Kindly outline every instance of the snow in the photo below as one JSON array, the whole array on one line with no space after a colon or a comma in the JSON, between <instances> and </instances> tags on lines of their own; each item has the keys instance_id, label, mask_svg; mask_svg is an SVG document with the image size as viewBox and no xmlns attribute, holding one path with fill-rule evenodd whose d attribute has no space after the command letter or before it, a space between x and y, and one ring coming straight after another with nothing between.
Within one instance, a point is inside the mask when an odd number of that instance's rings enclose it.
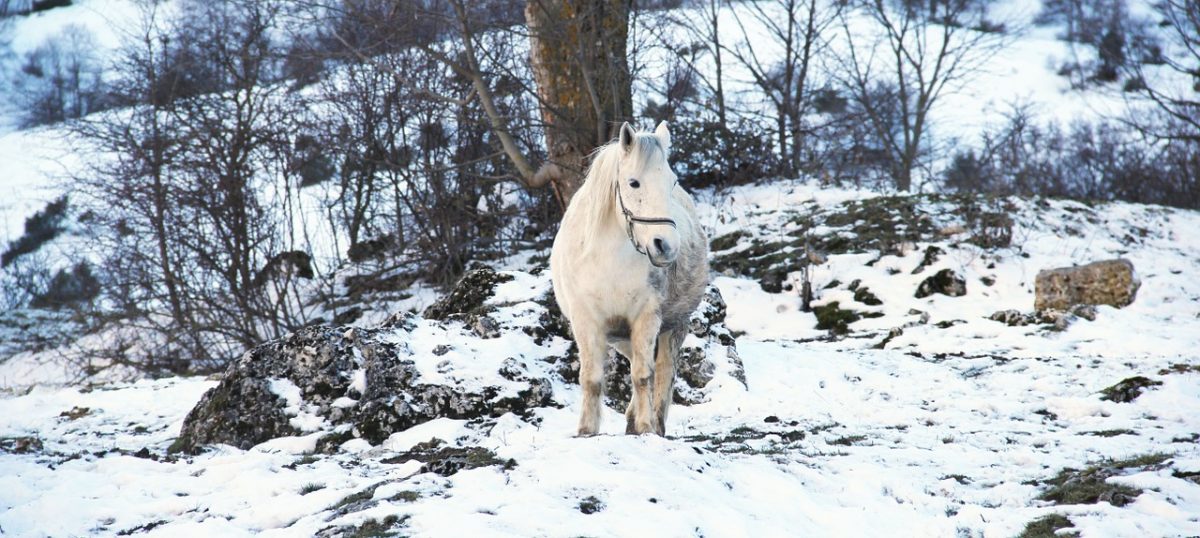
<instances>
[{"instance_id":1,"label":"snow","mask_svg":"<svg viewBox=\"0 0 1200 538\"><path fill-rule=\"evenodd\" d=\"M221 445L195 457L166 454L187 413L216 380L195 377L119 382L121 372L73 386L74 367L45 355L26 353L0 362L0 536L104 536L129 533L163 536L311 536L322 530L400 516L404 533L420 536L624 536L653 533L671 536L1014 536L1030 521L1051 513L1066 514L1083 537L1200 535L1200 485L1182 476L1200 471L1200 372L1195 354L1200 341L1200 213L1122 203L1096 206L1053 200L1015 200L1013 247L989 251L968 244L960 233L935 242L946 253L920 274L911 274L929 243L908 245L904 255L836 254L812 271L819 304L854 302L849 290L824 286L858 280L881 299L880 317L854 322L848 338L829 338L793 292L767 293L753 279L714 274L744 366L747 390L718 374L702 405L672 407L667 438L624 435L623 413L605 407L601 436L574 438L580 395L576 386L555 381L555 399L565 406L483 420L437 419L395 434L377 447L355 438L334 454L313 454L325 423L304 405L299 387L281 378L271 383L300 433L243 450ZM496 267L514 280L500 284L490 302L501 331L497 339L466 338L473 328L412 318L413 329L395 333L394 342L410 350L423 381L465 387L496 386L495 373L508 361L532 362L567 351L558 339L541 345L512 327L534 324L544 310L530 299L549 291L548 276L529 272L531 253L522 253ZM937 108L939 135L968 142L1012 103L1028 100L1038 112L1061 122L1101 116L1120 100L1102 92L1075 92L1053 71L1072 54L1050 28L1030 28L960 92L946 94ZM986 318L999 309L1031 310L1037 271L1115 257L1131 260L1142 283L1132 306L1099 308L1096 321L1077 320L1060 333L1034 325L1014 328ZM796 228L788 217L810 207L829 212L850 201L876 197L870 191L822 188L807 182L778 182L698 195L700 217L712 238L742 230L759 239L779 239ZM24 219L64 191L60 183L82 158L64 154L60 127L14 132L7 116L0 128L0 245L19 236ZM1065 469L1157 452L1169 456L1165 464L1109 480L1144 490L1132 503L1054 506L1038 499L1043 482ZM78 0L75 6L21 19L13 45L20 54L71 22L95 30L101 47L113 47L122 21L135 20L132 1ZM485 447L516 467L486 466L446 476L420 472L420 461L384 461L433 439L452 447ZM437 298L434 288L417 283L405 298L381 300L356 323L372 327L398 311L419 310ZM951 268L968 281L966 296L914 298L913 291L924 277ZM1099 390L1137 374L1162 382L1128 404L1100 400ZM1001 6L1024 18L1037 11L1037 0L1014 0ZM11 448L11 441L33 438L43 447L27 453ZM351 511L342 500L370 490L370 502ZM367 391L365 371L351 378L359 395ZM1176 364L1191 365L1191 371L1163 374ZM894 327L904 331L876 350ZM596 512L584 513L580 504L596 502ZM733 68L734 87L748 82Z\"/></svg>"},{"instance_id":2,"label":"snow","mask_svg":"<svg viewBox=\"0 0 1200 538\"><path fill-rule=\"evenodd\" d=\"M918 250L865 266L872 256L838 253L816 271L817 283L858 278L882 299L882 317L853 323L850 338L829 340L791 293L769 294L747 279L718 275L749 390L726 385L710 391L707 403L672 407L667 438L623 435L623 414L605 408L601 436L573 438L579 395L576 386L555 383L556 398L566 407L537 409L526 419L510 414L486 421L438 419L393 435L378 447L353 439L336 454L311 456L317 434L277 439L245 451L224 447L178 459L163 456L183 417L213 380L182 378L109 385L93 389L41 387L0 400L0 439L35 435L46 447L32 454L0 453L0 526L8 535L108 535L141 527L152 535L309 536L321 530L399 516L405 533L422 536L473 535L627 536L634 534L733 536L957 535L1009 537L1043 514L1064 513L1084 536L1193 535L1200 532L1200 485L1172 474L1200 470L1200 451L1193 439L1200 426L1200 372L1160 374L1175 363L1193 364L1200 332L1197 310L1200 213L1114 203L1090 211L1074 202L1029 201L1016 210L1021 245L985 254L964 243L940 242L947 254L920 275L908 274L921 257ZM528 360L565 350L540 347L514 327L538 317L541 307L528 299L544 293L548 278L513 269L514 280L497 287L499 338L464 338L465 325L439 326L414 317L409 346L424 379L469 386L491 380L505 359ZM1096 322L1078 320L1063 332L1003 325L984 316L1003 307L1030 310L1035 269L1117 255L1133 260L1143 282L1136 301L1126 309L1100 308ZM818 189L799 183L735 189L728 198L702 201L700 210L718 229L754 229L767 234L785 225L786 213L772 209L814 203L825 209L873 195L859 191ZM1168 454L1165 466L1109 479L1145 490L1130 505L1053 506L1037 499L1041 482L1068 468L1152 453ZM482 447L517 464L466 469L447 477L421 472L419 461L383 461L434 438L447 446ZM942 266L967 275L967 296L915 299L915 283ZM1128 404L1102 401L1097 391L1135 374L1163 382ZM271 389L284 397L299 429L311 432L298 387L278 379ZM873 349L889 327L912 321L912 306L930 313L931 323L911 326L881 349ZM374 486L373 500L348 513L340 501ZM82 406L90 410L76 420L60 414ZM1122 242L1124 231L1145 229L1136 241ZM959 318L964 322L941 330L934 321ZM997 278L993 288L978 283L983 273ZM840 288L817 300L845 299ZM599 510L586 515L579 506L596 502ZM135 456L143 446L155 460Z\"/></svg>"}]
</instances>

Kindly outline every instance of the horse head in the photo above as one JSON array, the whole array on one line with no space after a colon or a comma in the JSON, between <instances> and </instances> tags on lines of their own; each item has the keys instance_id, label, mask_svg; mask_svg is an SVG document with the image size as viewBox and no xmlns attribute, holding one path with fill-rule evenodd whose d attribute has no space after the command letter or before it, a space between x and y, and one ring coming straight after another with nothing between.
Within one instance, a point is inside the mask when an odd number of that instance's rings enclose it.
<instances>
[{"instance_id":1,"label":"horse head","mask_svg":"<svg viewBox=\"0 0 1200 538\"><path fill-rule=\"evenodd\" d=\"M680 238L672 212L673 204L672 192L678 185L677 176L671 169L668 160L670 145L670 135L665 121L661 122L653 133L637 133L627 122L620 128L619 145L621 152L615 184L616 205L635 249L646 255L655 267L664 267L673 263L679 254Z\"/></svg>"}]
</instances>

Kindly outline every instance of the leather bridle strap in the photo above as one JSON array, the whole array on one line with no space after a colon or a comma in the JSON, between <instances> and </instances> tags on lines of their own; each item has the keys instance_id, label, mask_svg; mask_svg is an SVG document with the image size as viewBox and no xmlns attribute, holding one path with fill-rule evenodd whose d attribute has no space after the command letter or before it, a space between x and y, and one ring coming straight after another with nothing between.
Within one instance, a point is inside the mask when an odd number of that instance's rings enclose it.
<instances>
[{"instance_id":1,"label":"leather bridle strap","mask_svg":"<svg viewBox=\"0 0 1200 538\"><path fill-rule=\"evenodd\" d=\"M677 224L673 219L667 218L656 218L640 217L635 215L627 209L624 203L619 183L615 185L616 194L620 209L626 221L627 227L627 233L630 240L636 251L650 258L648 250L638 243L634 235L634 224L653 225L666 225L677 229ZM656 265L651 258L652 265Z\"/></svg>"}]
</instances>

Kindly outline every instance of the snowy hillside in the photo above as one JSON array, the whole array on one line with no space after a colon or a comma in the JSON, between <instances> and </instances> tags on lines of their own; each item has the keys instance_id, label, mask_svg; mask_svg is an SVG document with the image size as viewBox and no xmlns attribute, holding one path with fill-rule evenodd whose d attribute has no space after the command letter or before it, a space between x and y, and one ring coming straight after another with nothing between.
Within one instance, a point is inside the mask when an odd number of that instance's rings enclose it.
<instances>
[{"instance_id":1,"label":"snowy hillside","mask_svg":"<svg viewBox=\"0 0 1200 538\"><path fill-rule=\"evenodd\" d=\"M741 178L756 184L692 190L710 243L711 287L690 324L665 437L623 435L629 386L625 361L611 355L600 436L574 438L580 407L577 352L552 297L547 251L554 225L538 202L503 167L446 172L461 165L458 143L486 155L496 149L490 134L450 142L472 112L478 90L438 62L426 61L414 84L359 58L330 59L322 82L272 78L273 91L313 106L293 115L313 124L359 111L397 121L389 131L342 139L361 125L325 125L339 145L285 128L275 168L247 165L260 205L281 210L246 279L261 291L273 277L286 281L258 313L297 308L277 338L249 350L231 337L211 360L230 369L207 377L168 376L190 369L182 341L163 304L173 254L162 254L163 272L134 273L86 308L36 308L30 291L83 260L113 273L152 242L126 229L117 210L108 244L84 233L107 207L87 207L71 179L115 154L78 152L63 121L25 129L18 79L28 56L72 28L87 28L95 60L110 63L137 32L140 0L78 0L12 19L0 31L0 133L0 247L12 249L46 205L69 195L72 208L11 268L0 267L0 294L20 308L0 309L0 536L921 536L998 537L1076 535L1087 537L1200 536L1200 212L1156 206L937 192L988 190L980 185L938 188L955 158L995 135L1015 161L1058 158L1071 152L1024 154L1088 139L1087 158L1049 163L1060 168L1091 164L1098 183L1111 138L1066 129L1074 121L1092 128L1138 109L1120 80L1079 82L1098 61L1099 47L1064 42L1065 21L1034 22L1049 0L987 1L988 35L1002 44L948 85L931 111L913 195L830 186L892 185L868 178ZM716 73L704 41L681 26L654 26L680 12L646 10L630 33L638 48L633 94L635 116L666 97L686 55L697 79ZM1038 272L1107 260L1131 263L1136 279L1132 304L1034 311ZM767 67L784 53L769 24L785 18L778 4L712 3L728 52L752 50ZM868 13L828 19L809 90L849 107L842 74L850 34L881 37ZM750 117L752 139L783 114L749 64L725 57L723 76L733 124ZM881 149L856 138L863 116L836 116L806 102L809 151L856 148L846 161L879 157ZM449 252L443 271L469 270L456 289L440 290L413 251L457 248L486 235L486 248ZM183 273L221 272L226 261L205 251L216 241L175 220L173 232L210 265L179 266ZM711 122L711 80L689 81L678 121ZM222 311L227 282L192 287L191 312ZM1129 0L1112 10L1157 32L1152 0ZM396 169L363 172L357 188L392 184L362 196L335 176L375 159ZM400 198L427 185L446 180L446 191L486 190L475 198ZM123 300L126 283L146 295L109 325L92 321ZM535 81L515 80L499 54L493 84L534 90ZM1137 188L1173 168L1130 167ZM410 151L429 153L435 176L394 163L419 160ZM518 73L527 77L524 27L517 27ZM1146 60L1147 79L1174 75L1165 65ZM328 175L312 181L293 170L311 165ZM435 99L395 100L412 86ZM520 125L513 132L539 142L544 133ZM228 317L195 325L226 331ZM161 0L163 19L184 1ZM462 209L429 216L414 206ZM401 230L410 220L445 226ZM1062 125L1056 140L1036 126ZM811 311L802 308L805 285L812 289ZM884 49L870 49L871 61L886 61ZM138 352L168 363L136 362ZM395 143L376 149L375 135ZM163 175L187 175L183 164Z\"/></svg>"},{"instance_id":2,"label":"snowy hillside","mask_svg":"<svg viewBox=\"0 0 1200 538\"><path fill-rule=\"evenodd\" d=\"M482 339L478 330L453 321L443 329L404 328L401 334L423 377L455 383L485 382L504 356L517 356L526 374L548 380L553 404L517 414L433 420L392 435L377 446L352 438L326 453L310 453L323 430L299 395L287 396L289 413L302 432L243 450L221 445L195 456L167 454L187 413L216 380L177 378L86 388L38 388L0 400L0 526L7 535L305 536L386 533L429 536L624 536L654 533L672 536L1014 536L1033 520L1072 526L1083 536L1176 536L1200 534L1200 367L1194 351L1199 342L1200 214L1123 203L1091 207L1072 202L997 200L1016 205L1011 247L985 249L972 244L960 200L879 197L869 193L786 184L738 189L700 204L716 242L713 263L720 269L723 254L788 240L803 227L812 243L830 246L828 260L813 271L817 308L838 301L845 311L883 314L848 323L843 337L818 329L815 314L800 312L796 291L766 292L754 276L717 276L745 375L745 386L718 376L706 389L703 403L673 406L666 438L625 436L619 411L606 410L600 437L573 438L580 391L550 367L565 347L562 339L532 340L548 281L540 257L519 256L501 266L517 279L497 291L499 339ZM1132 260L1142 283L1133 304L1125 308L1099 307L1093 321L1073 317L1062 331L1048 324L1013 326L987 318L1000 309L1031 311L1036 271L1114 257ZM966 295L914 298L919 282L944 268L965 277ZM891 254L854 253L871 227L904 236ZM745 272L761 271L772 263L747 252ZM1139 375L1141 390L1103 390ZM931 245L944 251L914 276Z\"/></svg>"}]
</instances>

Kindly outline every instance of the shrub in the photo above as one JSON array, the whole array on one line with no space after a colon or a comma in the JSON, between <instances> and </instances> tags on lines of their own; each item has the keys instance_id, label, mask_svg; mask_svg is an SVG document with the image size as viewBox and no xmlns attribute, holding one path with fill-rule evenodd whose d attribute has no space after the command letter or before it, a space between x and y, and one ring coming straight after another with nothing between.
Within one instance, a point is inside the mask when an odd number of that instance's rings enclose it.
<instances>
[{"instance_id":1,"label":"shrub","mask_svg":"<svg viewBox=\"0 0 1200 538\"><path fill-rule=\"evenodd\" d=\"M68 197L64 195L49 204L44 208L25 220L24 233L18 240L9 243L8 247L0 256L0 267L6 268L19 257L37 251L41 246L57 237L64 229L63 223L68 206Z\"/></svg>"},{"instance_id":2,"label":"shrub","mask_svg":"<svg viewBox=\"0 0 1200 538\"><path fill-rule=\"evenodd\" d=\"M96 298L100 291L100 281L93 275L91 267L87 262L80 262L69 271L60 269L49 282L46 291L34 295L30 303L33 308L60 309L80 305Z\"/></svg>"}]
</instances>

